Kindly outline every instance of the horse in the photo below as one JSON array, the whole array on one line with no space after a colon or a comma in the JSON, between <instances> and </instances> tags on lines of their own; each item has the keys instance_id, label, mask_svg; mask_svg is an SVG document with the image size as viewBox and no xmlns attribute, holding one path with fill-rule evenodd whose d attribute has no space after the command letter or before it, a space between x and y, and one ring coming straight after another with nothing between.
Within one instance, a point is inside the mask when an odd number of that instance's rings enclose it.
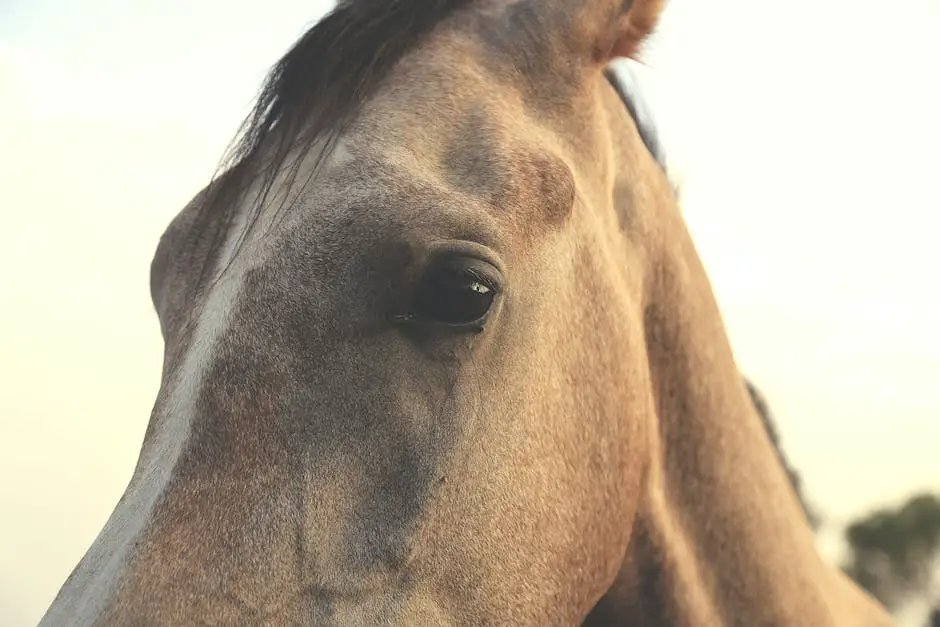
<instances>
[{"instance_id":1,"label":"horse","mask_svg":"<svg viewBox=\"0 0 940 627\"><path fill-rule=\"evenodd\" d=\"M751 381L745 378L745 385L755 409L762 422L766 432L791 485L796 494L804 515L813 530L816 531L821 523L820 515L807 499L804 492L802 479L796 469L791 465L781 444L780 439L773 415L764 396Z\"/></svg>"},{"instance_id":2,"label":"horse","mask_svg":"<svg viewBox=\"0 0 940 627\"><path fill-rule=\"evenodd\" d=\"M891 624L881 607L824 560L738 371L711 287L628 83L611 79L615 59L638 59L664 8L664 0L342 0L275 64L219 173L176 216L160 239L151 265L151 292L165 344L162 379L133 475L113 512L48 609L40 625L651 625L871 626Z\"/></svg>"}]
</instances>

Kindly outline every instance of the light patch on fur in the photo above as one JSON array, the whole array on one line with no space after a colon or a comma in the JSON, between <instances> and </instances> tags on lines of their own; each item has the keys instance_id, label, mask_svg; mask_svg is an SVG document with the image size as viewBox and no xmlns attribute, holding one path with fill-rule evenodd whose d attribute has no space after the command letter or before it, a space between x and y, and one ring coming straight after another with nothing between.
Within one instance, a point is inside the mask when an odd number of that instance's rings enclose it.
<instances>
[{"instance_id":1,"label":"light patch on fur","mask_svg":"<svg viewBox=\"0 0 940 627\"><path fill-rule=\"evenodd\" d=\"M74 581L63 589L69 596L57 599L39 625L69 624L76 627L93 624L104 618L101 614L119 591L119 586L132 557L154 517L154 511L172 478L177 464L188 440L192 423L196 416L196 402L219 340L227 329L242 282L227 273L210 292L193 333L192 342L179 368L173 373L167 398L154 417L156 426L152 438L142 450L137 472L131 481L125 494L73 574ZM230 262L238 236L244 226L244 217L240 215L228 237L219 265L220 269Z\"/></svg>"},{"instance_id":2,"label":"light patch on fur","mask_svg":"<svg viewBox=\"0 0 940 627\"><path fill-rule=\"evenodd\" d=\"M172 374L166 389L166 401L160 404L151 420L156 426L150 439L142 450L137 470L120 502L73 574L74 581L62 589L69 595L57 599L39 625L69 624L77 627L96 624L111 605L134 555L154 518L155 510L174 476L176 467L189 440L193 423L197 416L197 401L216 355L217 347L229 328L248 268L263 263L266 251L262 235L271 224L275 208L299 191L308 179L322 146L316 145L304 156L298 174L289 190L285 171L279 174L254 228L248 228L248 207L262 191L256 182L238 208L217 261L213 277L214 283L198 316L191 342L180 365ZM349 163L354 157L341 138L322 162L323 170Z\"/></svg>"}]
</instances>

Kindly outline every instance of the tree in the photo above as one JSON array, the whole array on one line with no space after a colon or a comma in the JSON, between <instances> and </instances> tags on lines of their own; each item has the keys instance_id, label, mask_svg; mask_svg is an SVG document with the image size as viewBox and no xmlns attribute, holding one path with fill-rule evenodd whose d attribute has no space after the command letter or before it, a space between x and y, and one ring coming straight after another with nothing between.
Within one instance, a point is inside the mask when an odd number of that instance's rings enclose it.
<instances>
[{"instance_id":1,"label":"tree","mask_svg":"<svg viewBox=\"0 0 940 627\"><path fill-rule=\"evenodd\" d=\"M915 598L936 602L940 597L940 586L936 576L940 569L940 496L925 493L914 495L896 509L886 508L880 509L850 524L844 532L849 548L849 558L841 569L892 611L899 609L904 603ZM745 383L753 404L762 421L780 462L787 474L812 528L818 530L822 517L806 500L800 475L789 463L782 448L774 419L765 399L755 385L745 378ZM940 627L940 605L931 611L926 627Z\"/></svg>"},{"instance_id":2,"label":"tree","mask_svg":"<svg viewBox=\"0 0 940 627\"><path fill-rule=\"evenodd\" d=\"M842 569L890 609L896 609L912 597L932 597L935 593L935 573L940 555L940 496L924 493L913 496L896 509L886 508L878 510L849 525L845 531L851 557Z\"/></svg>"}]
</instances>

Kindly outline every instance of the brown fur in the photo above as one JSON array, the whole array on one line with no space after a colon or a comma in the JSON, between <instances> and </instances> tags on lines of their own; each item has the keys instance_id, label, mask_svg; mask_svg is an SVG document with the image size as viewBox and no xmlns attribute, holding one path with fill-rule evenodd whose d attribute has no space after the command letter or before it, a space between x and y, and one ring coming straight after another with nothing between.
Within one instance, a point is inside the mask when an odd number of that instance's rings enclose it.
<instances>
[{"instance_id":1,"label":"brown fur","mask_svg":"<svg viewBox=\"0 0 940 627\"><path fill-rule=\"evenodd\" d=\"M641 45L655 29L665 5L665 0L637 0L622 18L623 22L620 26L622 33L618 38L610 54L611 57L621 57L634 58L638 53Z\"/></svg>"},{"instance_id":2,"label":"brown fur","mask_svg":"<svg viewBox=\"0 0 940 627\"><path fill-rule=\"evenodd\" d=\"M738 373L714 298L668 182L603 69L613 55L634 55L655 24L663 2L569 1L347 0L304 37L275 68L225 175L187 206L162 238L153 263L152 290L166 344L163 380L133 478L113 514L44 617L42 625L379 625L746 625L879 626L890 622L878 605L820 559L802 511ZM483 324L447 329L415 314L424 280L444 259L485 265L498 296Z\"/></svg>"}]
</instances>

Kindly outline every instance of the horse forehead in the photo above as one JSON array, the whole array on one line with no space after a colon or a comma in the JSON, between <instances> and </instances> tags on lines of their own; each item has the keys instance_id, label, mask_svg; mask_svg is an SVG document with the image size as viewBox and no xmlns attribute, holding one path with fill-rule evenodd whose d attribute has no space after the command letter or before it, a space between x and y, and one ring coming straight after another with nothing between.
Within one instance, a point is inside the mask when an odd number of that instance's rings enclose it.
<instances>
[{"instance_id":1,"label":"horse forehead","mask_svg":"<svg viewBox=\"0 0 940 627\"><path fill-rule=\"evenodd\" d=\"M367 123L360 132L342 139L329 159L331 169L324 187L345 206L354 198L372 199L369 204L403 205L406 210L412 207L412 199L426 200L438 210L447 213L447 206L456 203L455 208L467 207L464 202L499 217L509 205L519 208L544 193L547 183L564 185L568 172L562 156L538 140L538 134L530 132L530 125L494 103L478 100L445 111L423 124L418 124L420 115L397 113L395 123L383 122L384 137L377 130L377 125Z\"/></svg>"}]
</instances>

